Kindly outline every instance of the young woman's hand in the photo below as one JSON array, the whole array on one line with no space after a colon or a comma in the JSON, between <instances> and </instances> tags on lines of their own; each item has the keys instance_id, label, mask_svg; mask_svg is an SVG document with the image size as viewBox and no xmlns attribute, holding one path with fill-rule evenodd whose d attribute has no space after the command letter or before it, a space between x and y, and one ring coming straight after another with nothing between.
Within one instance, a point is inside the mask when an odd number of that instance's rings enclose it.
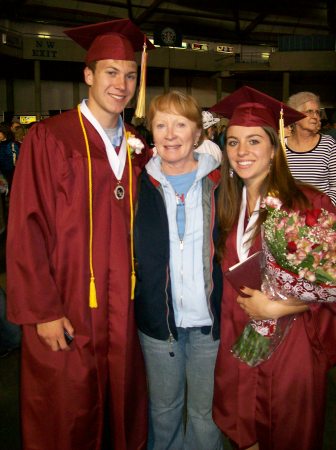
<instances>
[{"instance_id":1,"label":"young woman's hand","mask_svg":"<svg viewBox=\"0 0 336 450\"><path fill-rule=\"evenodd\" d=\"M251 289L247 287L242 287L240 291L249 297L238 296L237 301L241 307L251 319L259 320L276 319L286 315L296 314L308 310L308 306L298 300L293 299L291 298L287 300L272 300L267 297L267 295L258 290Z\"/></svg>"}]
</instances>

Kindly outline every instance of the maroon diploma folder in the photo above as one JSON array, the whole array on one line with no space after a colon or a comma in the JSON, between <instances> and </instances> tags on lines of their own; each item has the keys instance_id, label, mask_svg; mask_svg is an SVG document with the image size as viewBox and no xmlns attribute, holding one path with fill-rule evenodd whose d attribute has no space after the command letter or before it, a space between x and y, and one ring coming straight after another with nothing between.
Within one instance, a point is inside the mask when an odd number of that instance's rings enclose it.
<instances>
[{"instance_id":1,"label":"maroon diploma folder","mask_svg":"<svg viewBox=\"0 0 336 450\"><path fill-rule=\"evenodd\" d=\"M260 290L261 286L262 258L262 251L259 251L250 256L244 261L237 264L229 268L225 273L225 279L229 281L235 290L240 294L240 289L243 285L252 289L256 289Z\"/></svg>"}]
</instances>

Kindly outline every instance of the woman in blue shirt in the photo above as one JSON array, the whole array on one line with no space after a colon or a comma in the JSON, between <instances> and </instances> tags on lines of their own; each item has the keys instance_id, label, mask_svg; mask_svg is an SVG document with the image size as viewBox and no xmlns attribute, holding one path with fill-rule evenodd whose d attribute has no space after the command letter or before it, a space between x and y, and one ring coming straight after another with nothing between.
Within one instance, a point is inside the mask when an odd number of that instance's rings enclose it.
<instances>
[{"instance_id":1,"label":"woman in blue shirt","mask_svg":"<svg viewBox=\"0 0 336 450\"><path fill-rule=\"evenodd\" d=\"M192 97L176 91L156 97L151 103L148 118L157 154L149 161L141 178L135 227L135 249L137 261L137 281L135 299L136 318L146 365L149 389L149 431L148 450L215 450L223 448L221 434L212 419L213 375L218 346L219 332L218 320L222 286L220 267L214 259L213 235L215 231L214 214L215 191L219 182L218 162L210 154L196 153L203 140L202 117L200 108ZM183 423L186 399L186 424Z\"/></svg>"}]
</instances>

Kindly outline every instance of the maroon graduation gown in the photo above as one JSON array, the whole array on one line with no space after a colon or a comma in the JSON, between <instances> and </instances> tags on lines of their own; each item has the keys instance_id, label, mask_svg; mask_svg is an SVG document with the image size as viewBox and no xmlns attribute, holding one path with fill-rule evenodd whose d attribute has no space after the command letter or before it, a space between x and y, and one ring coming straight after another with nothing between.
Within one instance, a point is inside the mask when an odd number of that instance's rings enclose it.
<instances>
[{"instance_id":1,"label":"maroon graduation gown","mask_svg":"<svg viewBox=\"0 0 336 450\"><path fill-rule=\"evenodd\" d=\"M221 322L221 339L215 372L214 402L213 411L214 420L221 430L241 448L246 448L258 441L261 450L317 450L322 448L322 441L325 406L326 372L336 361L336 303L312 305L308 311L298 315L288 335L269 360L254 368L238 361L230 352L231 347L248 322L249 318L236 302L237 294L228 282L224 282ZM224 271L238 262L236 247L236 226L228 238L228 249L223 265ZM324 195L310 193L311 200L315 208L323 207L328 210L336 212L329 199ZM260 238L250 251L250 255L260 249Z\"/></svg>"},{"instance_id":2,"label":"maroon graduation gown","mask_svg":"<svg viewBox=\"0 0 336 450\"><path fill-rule=\"evenodd\" d=\"M116 450L144 449L146 440L146 387L143 363L133 316L133 303L130 299L130 217L127 161L121 182L125 189L125 199L117 200L114 194L117 181L110 167L103 142L91 124L83 117L90 144L92 163L93 195L93 261L98 303L98 309L89 309L89 255L88 170L85 144L76 109L41 122L33 127L22 145L11 196L7 246L7 276L8 316L11 321L23 325L21 398L22 404L23 450L100 450L105 406L108 401L110 411L112 440ZM70 319L75 331L75 338L69 351L52 352L37 336L35 324L55 320L64 316ZM132 159L133 189L135 194L137 176L146 161L146 152Z\"/></svg>"}]
</instances>

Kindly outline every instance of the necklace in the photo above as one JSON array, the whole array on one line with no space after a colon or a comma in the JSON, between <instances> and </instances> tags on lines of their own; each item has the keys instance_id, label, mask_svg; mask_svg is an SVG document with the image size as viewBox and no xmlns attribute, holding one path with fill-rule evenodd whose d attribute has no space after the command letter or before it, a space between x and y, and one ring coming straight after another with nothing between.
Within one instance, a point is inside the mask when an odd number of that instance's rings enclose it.
<instances>
[{"instance_id":1,"label":"necklace","mask_svg":"<svg viewBox=\"0 0 336 450\"><path fill-rule=\"evenodd\" d=\"M120 184L120 180L118 180L118 184L115 188L114 190L114 194L117 200L121 200L123 199L125 195L125 191L123 186Z\"/></svg>"},{"instance_id":2,"label":"necklace","mask_svg":"<svg viewBox=\"0 0 336 450\"><path fill-rule=\"evenodd\" d=\"M122 140L119 152L117 154L116 149L110 140L108 136L101 125L89 109L84 99L80 106L81 112L96 130L100 136L102 140L105 145L106 152L110 167L115 176L115 177L118 182L121 180L126 162L127 154L127 143L125 139L125 133Z\"/></svg>"}]
</instances>

